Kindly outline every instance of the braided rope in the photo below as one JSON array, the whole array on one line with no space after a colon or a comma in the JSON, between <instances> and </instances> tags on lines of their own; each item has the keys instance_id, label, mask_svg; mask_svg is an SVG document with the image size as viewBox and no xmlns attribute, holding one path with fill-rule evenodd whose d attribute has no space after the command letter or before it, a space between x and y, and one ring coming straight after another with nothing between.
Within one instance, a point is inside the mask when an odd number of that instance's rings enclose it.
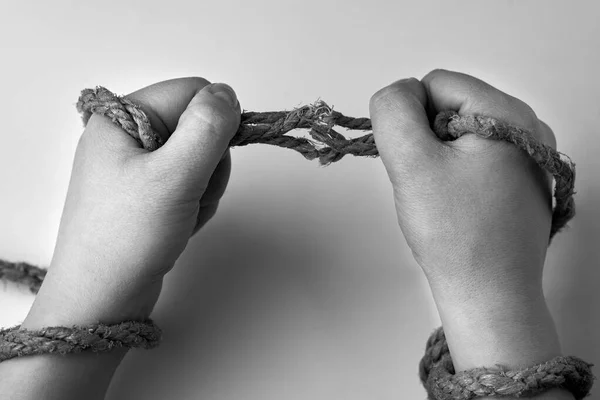
<instances>
[{"instance_id":1,"label":"braided rope","mask_svg":"<svg viewBox=\"0 0 600 400\"><path fill-rule=\"evenodd\" d=\"M105 352L118 347L135 347L150 349L158 346L161 338L161 331L150 319L145 321L128 321L113 325L100 324L87 326L59 327L49 327L36 330L21 329L18 325L11 328L0 330L0 363L13 358L31 355L48 354L57 354L78 353L82 351Z\"/></svg>"},{"instance_id":2,"label":"braided rope","mask_svg":"<svg viewBox=\"0 0 600 400\"><path fill-rule=\"evenodd\" d=\"M509 371L501 367L495 369L481 368L455 373L445 336L440 326L429 338L426 345L426 353L419 365L420 378L431 399L454 399L459 400L491 395L506 396L534 395L553 387L561 387L570 391L580 400L589 393L594 379L590 369L592 365L574 357L558 357L546 363L518 371ZM255 143L268 144L295 150L309 160L318 159L323 166L338 161L348 154L359 156L379 156L372 133L349 140L332 128L336 125L353 130L372 130L371 121L367 118L352 118L335 111L324 102L318 102L289 111L269 112L242 112L240 126L229 146L242 146ZM433 125L434 132L442 141L454 140L469 132L488 139L508 141L529 154L539 166L555 177L555 204L549 242L575 214L574 195L575 166L567 156L536 140L532 133L489 117L475 116L461 116L448 110L437 115ZM153 348L159 344L161 331L151 320L140 322L130 321L110 326L100 324L86 327L55 327L32 331L22 329L18 326L0 331L0 362L10 358L32 354L77 352L85 350L106 351L119 346ZM141 107L101 87L83 90L77 104L85 125L93 113L106 116L123 129L149 151L154 151L165 143L153 130L149 120ZM16 263L0 260L0 279L11 280L27 284L32 292L37 293L46 271L27 263ZM311 139L285 135L293 129L308 129Z\"/></svg>"},{"instance_id":3,"label":"braided rope","mask_svg":"<svg viewBox=\"0 0 600 400\"><path fill-rule=\"evenodd\" d=\"M562 388L573 394L576 400L583 399L589 395L595 378L591 371L593 365L573 356L559 356L549 361L525 368L512 370L499 365L495 368L476 368L456 373L454 368L443 328L439 326L428 339L426 345L426 351L419 365L419 374L421 382L428 392L429 399L436 400L468 400L478 397L491 396L514 397L531 397L553 388Z\"/></svg>"}]
</instances>

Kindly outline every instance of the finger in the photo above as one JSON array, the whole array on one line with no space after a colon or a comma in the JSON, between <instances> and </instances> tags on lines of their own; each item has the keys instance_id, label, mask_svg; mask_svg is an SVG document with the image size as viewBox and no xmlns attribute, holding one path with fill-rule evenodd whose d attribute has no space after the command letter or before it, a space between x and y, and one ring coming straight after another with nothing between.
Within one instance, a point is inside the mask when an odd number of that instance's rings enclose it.
<instances>
[{"instance_id":1,"label":"finger","mask_svg":"<svg viewBox=\"0 0 600 400\"><path fill-rule=\"evenodd\" d=\"M429 101L428 110L431 116L443 111L449 110L456 111L460 115L469 115L493 117L506 123L530 130L541 140L538 130L539 126L538 119L532 108L522 101L499 90L483 81L471 76L461 73L439 69L430 72L421 80L426 90Z\"/></svg>"},{"instance_id":2,"label":"finger","mask_svg":"<svg viewBox=\"0 0 600 400\"><path fill-rule=\"evenodd\" d=\"M218 207L218 202L201 208L199 212L197 217L196 224L192 232L191 236L194 236L201 228L205 226L208 221L216 214Z\"/></svg>"},{"instance_id":3,"label":"finger","mask_svg":"<svg viewBox=\"0 0 600 400\"><path fill-rule=\"evenodd\" d=\"M424 162L424 157L433 155L439 147L440 142L430 127L425 107L427 103L427 96L424 86L415 78L397 81L378 91L371 97L369 106L374 138L383 162L392 181Z\"/></svg>"},{"instance_id":4,"label":"finger","mask_svg":"<svg viewBox=\"0 0 600 400\"><path fill-rule=\"evenodd\" d=\"M200 208L216 204L220 201L226 189L231 173L231 157L230 152L228 149L211 176L207 187L200 201Z\"/></svg>"},{"instance_id":5,"label":"finger","mask_svg":"<svg viewBox=\"0 0 600 400\"><path fill-rule=\"evenodd\" d=\"M224 193L230 176L231 166L231 159L230 152L228 149L215 170L210 180L207 188L200 201L196 224L191 236L196 234L216 213L220 200Z\"/></svg>"},{"instance_id":6,"label":"finger","mask_svg":"<svg viewBox=\"0 0 600 400\"><path fill-rule=\"evenodd\" d=\"M556 138L552 129L542 120L538 120L539 122L539 128L537 131L539 132L539 136L542 142L546 144L555 150L557 149L557 143Z\"/></svg>"},{"instance_id":7,"label":"finger","mask_svg":"<svg viewBox=\"0 0 600 400\"><path fill-rule=\"evenodd\" d=\"M212 84L202 88L193 96L180 116L175 130L164 145L156 151L145 155L160 174L168 176L168 183L172 189L199 199L207 188L212 175L228 147L230 141L239 128L241 113L241 109L235 93L232 88L224 84Z\"/></svg>"},{"instance_id":8,"label":"finger","mask_svg":"<svg viewBox=\"0 0 600 400\"><path fill-rule=\"evenodd\" d=\"M180 117L194 96L205 87L211 83L207 80L199 77L188 77L169 80L153 84L129 94L125 98L140 106L147 116L154 131L166 142L176 128Z\"/></svg>"},{"instance_id":9,"label":"finger","mask_svg":"<svg viewBox=\"0 0 600 400\"><path fill-rule=\"evenodd\" d=\"M152 128L165 142L176 128L178 120L191 100L199 90L210 84L206 79L195 77L188 77L163 81L138 90L124 97L140 107L149 120ZM90 135L97 145L102 145L111 149L114 153L127 157L133 154L146 153L141 148L139 143L116 125L109 118L94 113L88 121L83 137L87 140Z\"/></svg>"},{"instance_id":10,"label":"finger","mask_svg":"<svg viewBox=\"0 0 600 400\"><path fill-rule=\"evenodd\" d=\"M471 76L461 73L438 69L430 72L421 80L427 92L429 102L427 107L430 115L434 115L441 111L448 110L456 111L461 115L476 115L493 117L506 123L526 129L531 132L536 139L551 147L556 148L556 140L554 134L548 125L538 119L532 108L524 102L499 90L483 81ZM460 140L452 142L451 146L460 146L464 144L472 148L473 144L479 147L490 145L484 139L465 137L468 141L464 143ZM539 174L544 177L548 187L551 187L551 175L547 173ZM506 144L505 149L513 149Z\"/></svg>"}]
</instances>

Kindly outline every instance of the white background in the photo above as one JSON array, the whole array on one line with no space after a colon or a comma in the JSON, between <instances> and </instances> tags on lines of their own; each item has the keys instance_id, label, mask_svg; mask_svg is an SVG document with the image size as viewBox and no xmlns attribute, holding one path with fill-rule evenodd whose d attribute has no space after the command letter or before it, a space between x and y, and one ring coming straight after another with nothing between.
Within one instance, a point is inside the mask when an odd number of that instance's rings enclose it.
<instances>
[{"instance_id":1,"label":"white background","mask_svg":"<svg viewBox=\"0 0 600 400\"><path fill-rule=\"evenodd\" d=\"M0 258L47 265L51 259L75 148L82 126L74 105L82 88L102 85L122 95L161 80L194 75L233 85L245 110L260 111L289 109L321 98L348 116L368 116L368 101L374 92L397 79L422 75L438 67L470 73L527 102L555 131L560 149L577 163L577 215L568 231L558 235L549 250L544 283L549 304L557 324L565 353L600 364L599 268L600 206L600 159L599 6L593 1L440 1L436 2L368 1L172 1L34 2L4 0L0 10L0 107L3 124L0 134ZM348 157L325 169L291 151L260 144L233 149L233 174L218 215L189 245L169 277L153 316L164 331L164 345L153 351L131 351L119 370L109 392L108 399L306 400L425 399L417 374L426 339L439 322L429 289L397 226L390 185L380 160ZM5 283L0 291L0 327L21 323L34 297L25 288Z\"/></svg>"}]
</instances>

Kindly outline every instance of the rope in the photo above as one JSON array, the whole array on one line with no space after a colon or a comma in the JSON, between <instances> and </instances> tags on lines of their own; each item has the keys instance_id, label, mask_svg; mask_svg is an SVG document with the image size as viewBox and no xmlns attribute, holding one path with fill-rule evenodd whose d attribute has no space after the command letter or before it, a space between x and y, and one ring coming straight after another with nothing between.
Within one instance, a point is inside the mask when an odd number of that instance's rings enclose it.
<instances>
[{"instance_id":1,"label":"rope","mask_svg":"<svg viewBox=\"0 0 600 400\"><path fill-rule=\"evenodd\" d=\"M492 395L511 396L532 395L557 386L570 390L579 399L585 397L591 388L593 380L590 369L592 365L573 357L559 357L544 364L519 371L480 368L455 374L447 343L441 326L428 338L425 355L419 365L421 380L431 399L470 399L477 396ZM352 130L372 130L371 121L367 118L352 118L335 111L322 100L290 111L262 112L243 112L239 129L230 142L230 147L261 143L295 150L309 160L318 159L323 166L339 161L346 155L377 157L378 153L373 135L367 134L350 140L332 128L336 125ZM531 156L541 168L552 174L555 180L555 204L549 242L575 214L574 199L575 164L565 155L538 141L531 132L486 116L460 116L450 110L437 115L432 126L434 133L443 141L455 140L468 133L485 138L510 142ZM33 331L23 330L18 326L0 331L0 361L25 355L57 352L61 354L85 350L104 351L120 346L152 348L158 345L161 336L160 329L150 320L140 322L130 321L110 326L100 324L86 327L54 327ZM140 106L99 86L95 89L84 89L76 105L85 125L93 113L107 116L141 144L143 148L153 152L165 143L152 128L149 120ZM14 263L0 259L0 278L25 284L36 294L45 276L45 270L24 262ZM311 139L286 135L294 129L308 129Z\"/></svg>"},{"instance_id":2,"label":"rope","mask_svg":"<svg viewBox=\"0 0 600 400\"><path fill-rule=\"evenodd\" d=\"M161 337L161 330L150 320L144 321L128 321L113 325L100 324L81 327L77 326L69 327L48 327L37 330L30 330L22 329L18 326L6 329L0 330L0 362L10 359L29 355L78 353L83 351L104 352L120 347L137 347L147 349L151 349L159 345Z\"/></svg>"},{"instance_id":3,"label":"rope","mask_svg":"<svg viewBox=\"0 0 600 400\"><path fill-rule=\"evenodd\" d=\"M532 397L553 388L562 388L573 394L576 400L580 400L589 395L595 378L591 371L593 365L573 356L559 356L549 361L525 368L514 370L510 370L500 365L494 368L476 368L456 373L454 368L443 328L439 327L432 334L427 341L425 354L419 365L419 373L420 379L427 392L430 399L440 400L444 399L461 400L469 400L477 397L492 396L515 397Z\"/></svg>"},{"instance_id":4,"label":"rope","mask_svg":"<svg viewBox=\"0 0 600 400\"><path fill-rule=\"evenodd\" d=\"M372 130L370 119L349 117L335 111L324 102L319 100L313 104L300 107L290 111L264 112L242 112L240 127L230 142L231 147L259 143L292 149L300 153L308 160L318 159L323 166L340 160L347 155L376 157L378 153L373 135L369 134L352 139L348 139L332 128L336 125L352 130ZM556 184L554 194L556 201L549 240L575 215L574 195L575 166L567 156L538 141L530 131L506 124L493 118L481 116L459 116L456 112L448 111L439 113L433 124L433 130L440 139L446 141L454 140L469 132L488 139L502 140L512 143L532 157L540 167L553 175ZM146 150L154 151L164 144L159 135L154 132L147 117L141 108L130 101L114 94L104 87L99 86L95 89L84 89L76 106L86 124L93 113L104 115L120 126L140 143ZM285 135L295 129L308 129L311 139Z\"/></svg>"}]
</instances>

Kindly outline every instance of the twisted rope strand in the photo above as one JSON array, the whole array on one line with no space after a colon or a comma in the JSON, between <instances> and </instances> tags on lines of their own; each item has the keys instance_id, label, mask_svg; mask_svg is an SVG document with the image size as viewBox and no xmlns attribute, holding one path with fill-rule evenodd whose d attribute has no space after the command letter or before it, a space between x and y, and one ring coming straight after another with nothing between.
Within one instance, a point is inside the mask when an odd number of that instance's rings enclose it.
<instances>
[{"instance_id":1,"label":"twisted rope strand","mask_svg":"<svg viewBox=\"0 0 600 400\"><path fill-rule=\"evenodd\" d=\"M306 158L310 160L318 158L323 166L338 161L347 154L358 156L377 156L378 154L372 134L353 139L348 139L333 129L334 124L348 129L361 130L371 130L371 121L367 118L355 118L347 117L338 112L334 111L323 101L317 101L312 105L304 106L288 112L266 112L262 113L250 112L243 113L240 127L230 143L230 147L258 143L269 144L293 149L299 152ZM285 136L285 134L294 129L309 129L309 135L314 139L313 141L303 138Z\"/></svg>"},{"instance_id":2,"label":"twisted rope strand","mask_svg":"<svg viewBox=\"0 0 600 400\"><path fill-rule=\"evenodd\" d=\"M99 324L82 327L77 326L69 327L51 327L34 330L22 329L18 326L6 329L0 330L0 362L17 357L33 355L59 353L57 354L78 353L85 350L96 352L105 352L117 347L137 347L148 349L158 346L161 338L161 330L150 320L145 321L129 321L114 325Z\"/></svg>"}]
</instances>

